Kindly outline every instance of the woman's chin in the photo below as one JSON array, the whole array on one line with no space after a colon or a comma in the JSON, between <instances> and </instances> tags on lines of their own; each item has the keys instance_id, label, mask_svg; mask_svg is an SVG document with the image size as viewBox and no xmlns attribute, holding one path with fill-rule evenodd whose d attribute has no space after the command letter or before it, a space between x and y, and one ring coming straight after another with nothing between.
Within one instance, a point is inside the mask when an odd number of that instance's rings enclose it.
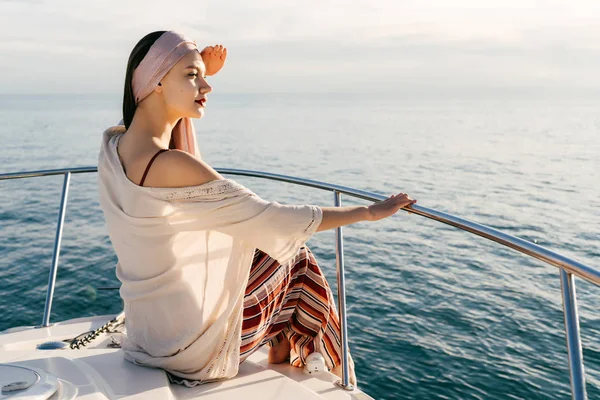
<instances>
[{"instance_id":1,"label":"woman's chin","mask_svg":"<svg viewBox=\"0 0 600 400\"><path fill-rule=\"evenodd\" d=\"M204 115L204 108L200 108L199 106L190 116L190 118L194 118L198 119L203 117Z\"/></svg>"}]
</instances>

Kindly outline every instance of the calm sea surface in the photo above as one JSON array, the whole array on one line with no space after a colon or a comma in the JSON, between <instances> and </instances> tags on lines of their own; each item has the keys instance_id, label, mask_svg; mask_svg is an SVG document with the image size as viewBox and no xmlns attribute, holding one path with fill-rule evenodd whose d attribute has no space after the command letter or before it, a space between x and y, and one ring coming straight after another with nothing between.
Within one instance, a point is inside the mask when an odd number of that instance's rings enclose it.
<instances>
[{"instance_id":1,"label":"calm sea surface","mask_svg":"<svg viewBox=\"0 0 600 400\"><path fill-rule=\"evenodd\" d=\"M212 95L209 100L205 119L195 121L203 158L214 167L229 167L274 172L336 183L385 194L407 192L422 205L485 224L549 248L600 269L600 112L594 99L498 98L388 98L366 95ZM564 399L570 396L569 380L558 270L483 239L436 222L401 211L392 218L372 223L364 222L344 228L345 240L350 344L362 389L379 399ZM116 96L5 96L0 99L0 173L68 167L96 166L102 129L120 120L120 97ZM59 176L0 182L0 329L41 323L63 178ZM114 270L116 258L107 235L98 202L95 173L72 175L52 318L56 321L80 316L118 313L122 305L117 291L97 291L97 287L118 286ZM577 279L588 396L600 399L600 288ZM288 203L332 205L332 194L262 180L232 177L268 199ZM334 231L318 232L308 243L334 287L335 283ZM345 204L363 204L344 198Z\"/></svg>"}]
</instances>

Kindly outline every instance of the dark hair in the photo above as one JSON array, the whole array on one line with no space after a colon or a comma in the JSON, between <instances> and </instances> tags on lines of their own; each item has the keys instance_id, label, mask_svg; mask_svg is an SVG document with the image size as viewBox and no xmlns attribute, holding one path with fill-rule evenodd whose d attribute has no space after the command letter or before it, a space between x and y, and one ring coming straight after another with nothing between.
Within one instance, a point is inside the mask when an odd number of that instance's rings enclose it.
<instances>
[{"instance_id":1,"label":"dark hair","mask_svg":"<svg viewBox=\"0 0 600 400\"><path fill-rule=\"evenodd\" d=\"M132 85L133 73L146 55L151 47L159 37L163 35L166 31L155 31L142 38L135 46L130 54L127 66L125 79L123 103L123 119L126 130L128 129L133 119L134 114L137 107Z\"/></svg>"}]
</instances>

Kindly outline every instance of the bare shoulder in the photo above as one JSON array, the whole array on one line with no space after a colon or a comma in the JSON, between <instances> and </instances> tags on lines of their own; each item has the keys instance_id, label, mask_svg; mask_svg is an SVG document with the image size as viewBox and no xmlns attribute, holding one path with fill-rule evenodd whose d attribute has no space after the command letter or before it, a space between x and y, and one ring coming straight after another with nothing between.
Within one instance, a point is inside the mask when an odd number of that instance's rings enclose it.
<instances>
[{"instance_id":1,"label":"bare shoulder","mask_svg":"<svg viewBox=\"0 0 600 400\"><path fill-rule=\"evenodd\" d=\"M209 165L202 160L195 157L185 151L177 150L169 150L171 151L161 153L155 160L151 166L143 186L152 187L180 187L201 185L214 180L225 179Z\"/></svg>"}]
</instances>

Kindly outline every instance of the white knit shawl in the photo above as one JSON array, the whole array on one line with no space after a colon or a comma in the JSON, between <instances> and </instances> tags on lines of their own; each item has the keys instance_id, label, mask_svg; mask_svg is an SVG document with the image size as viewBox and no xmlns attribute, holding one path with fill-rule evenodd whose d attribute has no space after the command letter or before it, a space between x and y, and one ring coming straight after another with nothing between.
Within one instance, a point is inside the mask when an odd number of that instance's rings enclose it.
<instances>
[{"instance_id":1,"label":"white knit shawl","mask_svg":"<svg viewBox=\"0 0 600 400\"><path fill-rule=\"evenodd\" d=\"M161 368L183 378L206 381L232 377L238 373L243 298L255 249L259 248L282 264L290 262L304 244L316 231L322 220L322 208L312 205L285 205L266 201L232 179L218 180L196 186L176 188L141 187L127 178L116 151L118 141L124 132L124 126L116 126L104 131L98 162L98 179L100 202L105 218L109 236L117 256L116 275L122 283L120 293L124 302L127 336L121 345L126 359L137 364Z\"/></svg>"}]
</instances>

